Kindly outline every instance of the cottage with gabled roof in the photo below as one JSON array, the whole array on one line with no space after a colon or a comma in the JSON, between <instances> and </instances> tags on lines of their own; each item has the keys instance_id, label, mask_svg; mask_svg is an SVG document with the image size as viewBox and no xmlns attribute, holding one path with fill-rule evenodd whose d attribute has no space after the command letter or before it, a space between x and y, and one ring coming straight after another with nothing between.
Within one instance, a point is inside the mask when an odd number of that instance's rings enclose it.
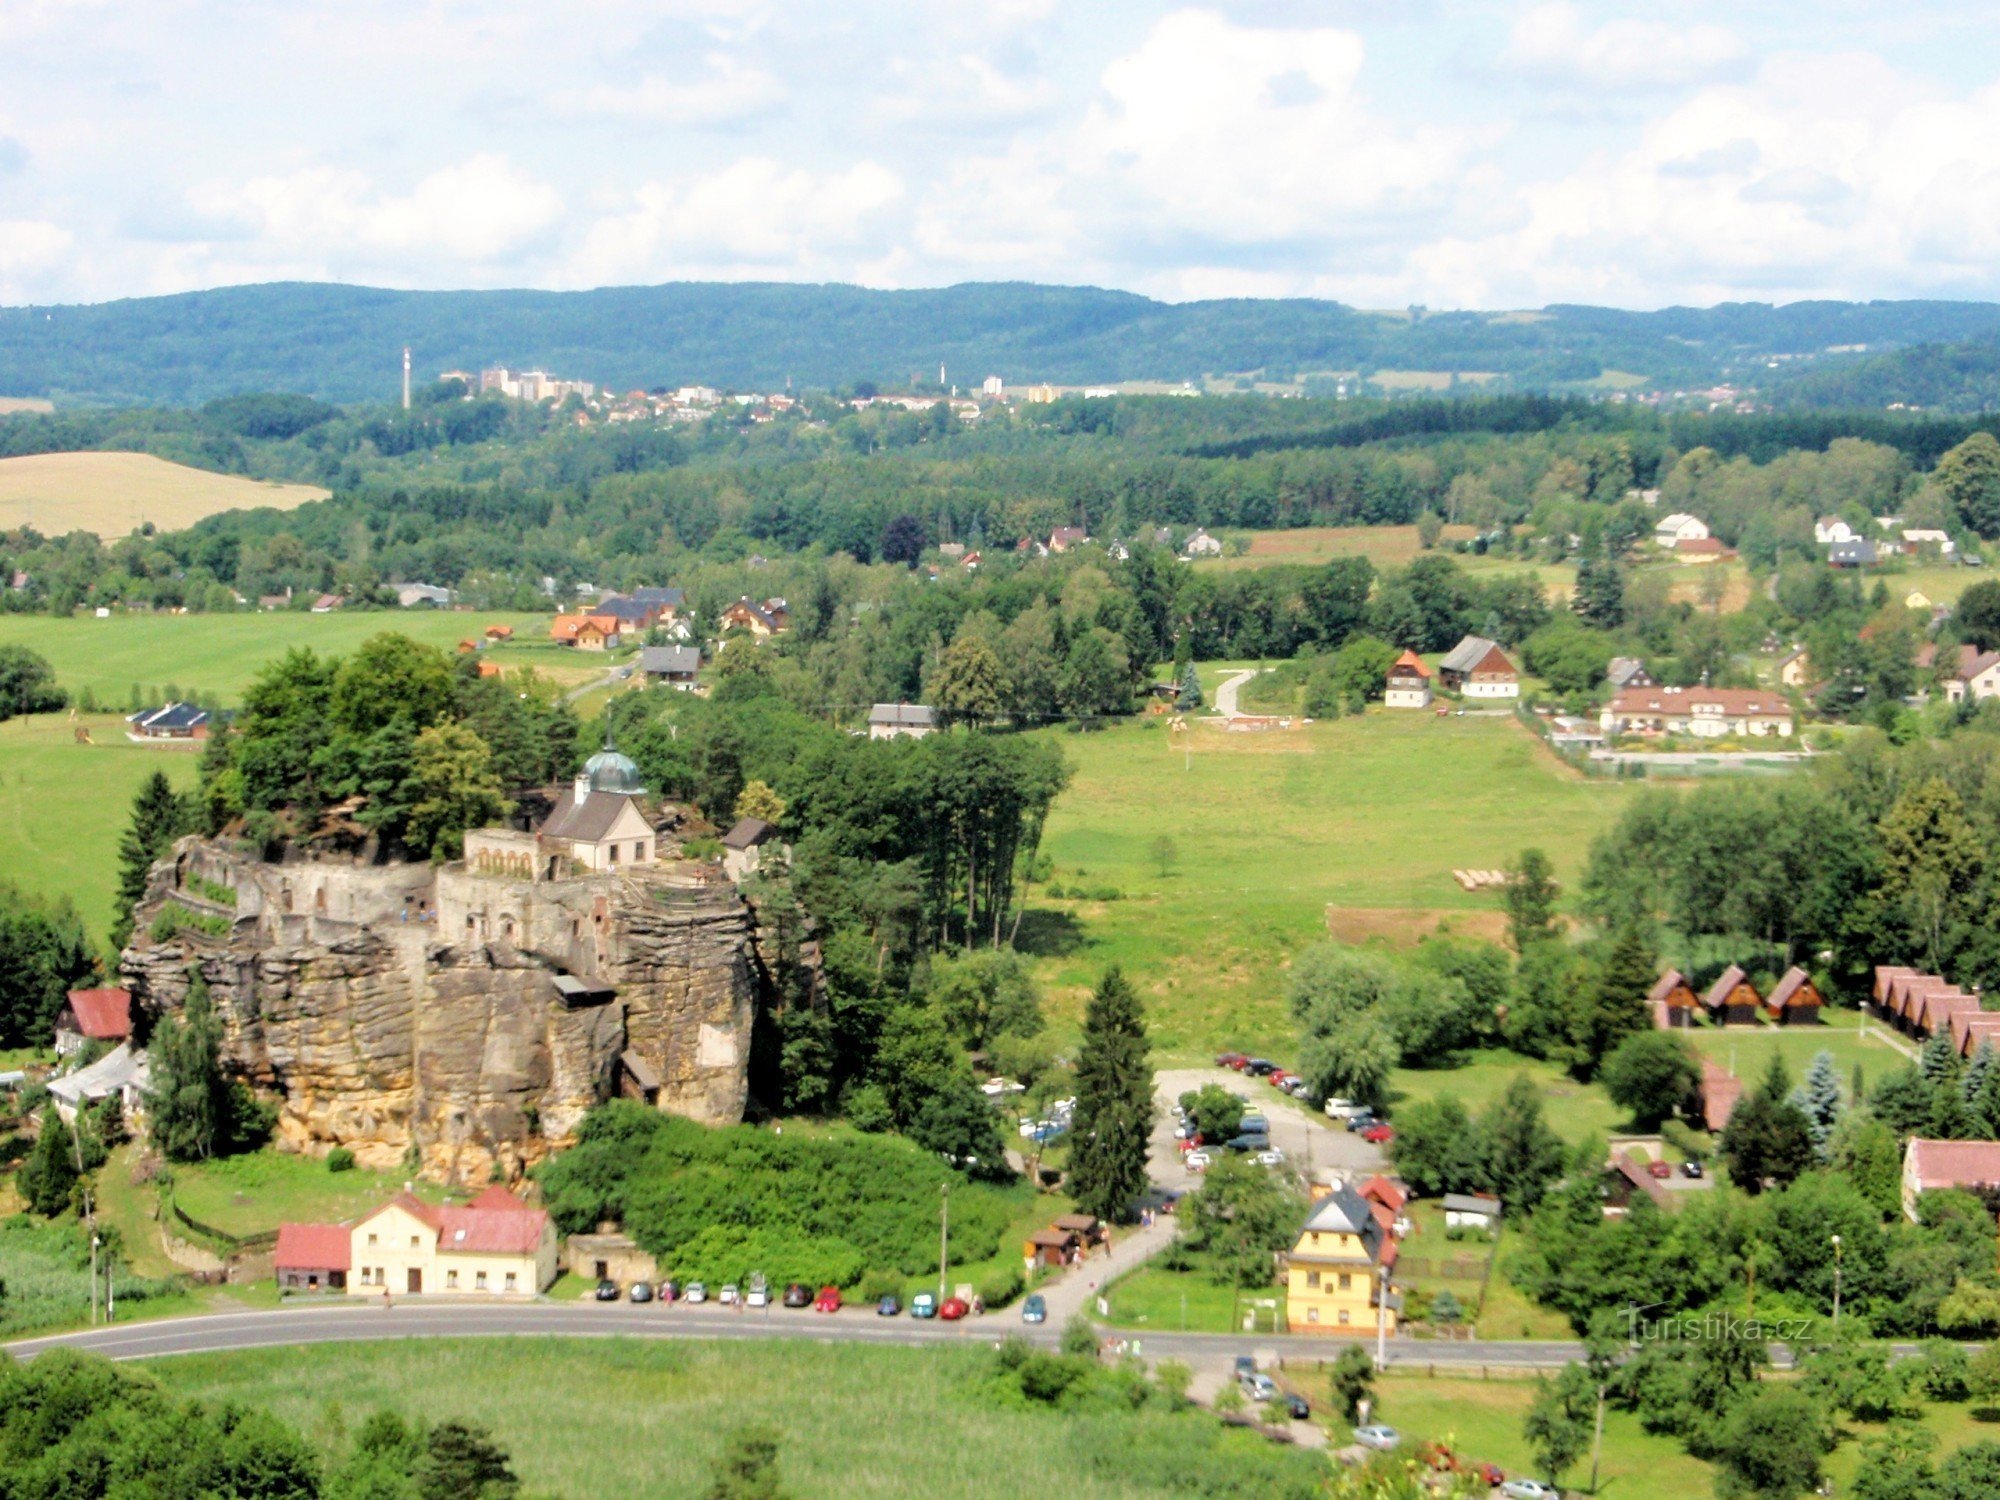
<instances>
[{"instance_id":1,"label":"cottage with gabled roof","mask_svg":"<svg viewBox=\"0 0 2000 1500\"><path fill-rule=\"evenodd\" d=\"M1613 657L1607 667L1607 679L1614 689L1657 686L1657 682L1640 658L1632 657Z\"/></svg>"},{"instance_id":2,"label":"cottage with gabled roof","mask_svg":"<svg viewBox=\"0 0 2000 1500\"><path fill-rule=\"evenodd\" d=\"M1692 1026L1699 999L1679 970L1670 968L1662 974L1648 995L1648 1010L1657 1029L1682 1029Z\"/></svg>"},{"instance_id":3,"label":"cottage with gabled roof","mask_svg":"<svg viewBox=\"0 0 2000 1500\"><path fill-rule=\"evenodd\" d=\"M1804 968L1793 966L1787 970L1763 1002L1772 1020L1780 1025L1813 1024L1819 1022L1823 998Z\"/></svg>"},{"instance_id":4,"label":"cottage with gabled roof","mask_svg":"<svg viewBox=\"0 0 2000 1500\"><path fill-rule=\"evenodd\" d=\"M1387 672L1384 704L1391 709L1425 709L1432 701L1432 671L1413 650L1405 649Z\"/></svg>"},{"instance_id":5,"label":"cottage with gabled roof","mask_svg":"<svg viewBox=\"0 0 2000 1500\"><path fill-rule=\"evenodd\" d=\"M779 832L775 825L754 817L745 817L738 820L723 837L724 866L731 879L739 882L761 868L764 847L777 841Z\"/></svg>"},{"instance_id":6,"label":"cottage with gabled roof","mask_svg":"<svg viewBox=\"0 0 2000 1500\"><path fill-rule=\"evenodd\" d=\"M351 1234L344 1224L280 1223L273 1261L279 1291L344 1291L351 1262Z\"/></svg>"},{"instance_id":7,"label":"cottage with gabled roof","mask_svg":"<svg viewBox=\"0 0 2000 1500\"><path fill-rule=\"evenodd\" d=\"M350 1231L349 1265L356 1271L348 1280L349 1295L415 1294L536 1295L553 1281L558 1267L554 1224L545 1210L528 1205L496 1183L465 1206L431 1206L406 1191L354 1224Z\"/></svg>"},{"instance_id":8,"label":"cottage with gabled roof","mask_svg":"<svg viewBox=\"0 0 2000 1500\"><path fill-rule=\"evenodd\" d=\"M123 988L70 989L56 1020L54 1045L58 1058L71 1056L93 1042L115 1045L129 1041L132 1033L131 992Z\"/></svg>"},{"instance_id":9,"label":"cottage with gabled roof","mask_svg":"<svg viewBox=\"0 0 2000 1500\"><path fill-rule=\"evenodd\" d=\"M1314 1205L1286 1262L1288 1331L1295 1333L1373 1336L1379 1323L1393 1335L1400 1302L1391 1289L1390 1280L1397 1256L1397 1240L1381 1226L1368 1200L1350 1186L1341 1184Z\"/></svg>"},{"instance_id":10,"label":"cottage with gabled roof","mask_svg":"<svg viewBox=\"0 0 2000 1500\"><path fill-rule=\"evenodd\" d=\"M927 705L904 703L877 703L872 706L868 720L868 737L872 740L903 738L922 739L937 729L935 711Z\"/></svg>"},{"instance_id":11,"label":"cottage with gabled roof","mask_svg":"<svg viewBox=\"0 0 2000 1500\"><path fill-rule=\"evenodd\" d=\"M1901 1185L1902 1206L1906 1218L1915 1223L1919 1218L1918 1200L1924 1192L1953 1189L1981 1192L2000 1192L2000 1141L1933 1140L1913 1137L1906 1144Z\"/></svg>"},{"instance_id":12,"label":"cottage with gabled roof","mask_svg":"<svg viewBox=\"0 0 2000 1500\"><path fill-rule=\"evenodd\" d=\"M1465 697L1475 699L1513 699L1519 696L1519 675L1513 664L1495 641L1480 636L1468 635L1440 660L1438 671L1441 683L1446 689L1461 692Z\"/></svg>"},{"instance_id":13,"label":"cottage with gabled roof","mask_svg":"<svg viewBox=\"0 0 2000 1500\"><path fill-rule=\"evenodd\" d=\"M684 691L695 689L698 683L701 660L701 648L691 645L643 646L639 654L638 671L650 682L662 682Z\"/></svg>"},{"instance_id":14,"label":"cottage with gabled roof","mask_svg":"<svg viewBox=\"0 0 2000 1500\"><path fill-rule=\"evenodd\" d=\"M1600 723L1605 734L1686 735L1702 738L1792 736L1796 719L1789 702L1775 692L1736 689L1660 687L1619 690L1601 712Z\"/></svg>"},{"instance_id":15,"label":"cottage with gabled roof","mask_svg":"<svg viewBox=\"0 0 2000 1500\"><path fill-rule=\"evenodd\" d=\"M1702 999L1712 1025L1746 1025L1755 1024L1762 1001L1756 989L1740 966L1732 964L1721 973Z\"/></svg>"}]
</instances>

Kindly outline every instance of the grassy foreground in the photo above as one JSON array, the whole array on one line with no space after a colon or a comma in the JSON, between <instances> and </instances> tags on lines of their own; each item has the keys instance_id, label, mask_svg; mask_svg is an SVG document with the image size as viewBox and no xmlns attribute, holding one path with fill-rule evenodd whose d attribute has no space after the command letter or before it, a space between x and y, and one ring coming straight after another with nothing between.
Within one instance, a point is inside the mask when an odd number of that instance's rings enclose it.
<instances>
[{"instance_id":1,"label":"grassy foreground","mask_svg":"<svg viewBox=\"0 0 2000 1500\"><path fill-rule=\"evenodd\" d=\"M1022 945L1037 955L1059 1022L1072 1022L1104 966L1116 961L1140 984L1157 1047L1167 1056L1191 1056L1225 1046L1286 1049L1292 1038L1281 995L1288 956L1331 932L1345 940L1403 942L1442 926L1469 936L1498 937L1502 925L1497 894L1465 894L1450 876L1455 867L1504 867L1530 844L1546 849L1565 883L1576 880L1592 838L1611 824L1632 794L1627 784L1577 778L1512 719L1376 713L1282 732L1232 733L1203 725L1177 738L1159 720L1122 724L1095 733L1059 735L1074 779L1051 813L1043 846L1054 862L1056 884L1117 889L1120 900L1050 899L1037 887L1022 929ZM1164 874L1154 848L1163 837L1174 846Z\"/></svg>"},{"instance_id":2,"label":"grassy foreground","mask_svg":"<svg viewBox=\"0 0 2000 1500\"><path fill-rule=\"evenodd\" d=\"M459 1417L486 1423L507 1447L528 1490L567 1497L700 1495L729 1432L747 1422L766 1422L781 1432L780 1469L787 1492L809 1497L935 1497L939 1500L1003 1500L1058 1493L1081 1500L1133 1500L1176 1493L1170 1477L1150 1483L1174 1450L1189 1442L1259 1443L1239 1434L1217 1434L1200 1414L1072 1414L998 1406L977 1388L990 1353L975 1340L964 1349L881 1349L787 1341L748 1345L628 1340L488 1339L320 1347L162 1360L146 1366L173 1394L266 1407L322 1442L335 1443L380 1405L432 1419Z\"/></svg>"}]
</instances>

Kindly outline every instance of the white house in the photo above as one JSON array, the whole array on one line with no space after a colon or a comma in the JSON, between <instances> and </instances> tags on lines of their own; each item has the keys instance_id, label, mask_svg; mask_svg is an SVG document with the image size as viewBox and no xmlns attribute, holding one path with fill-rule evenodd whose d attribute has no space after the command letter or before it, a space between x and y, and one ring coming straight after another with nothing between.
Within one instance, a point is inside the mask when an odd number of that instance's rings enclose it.
<instances>
[{"instance_id":1,"label":"white house","mask_svg":"<svg viewBox=\"0 0 2000 1500\"><path fill-rule=\"evenodd\" d=\"M1446 1194L1442 1200L1447 1228L1468 1228L1491 1232L1498 1227L1502 1211L1502 1202L1498 1197L1484 1194Z\"/></svg>"},{"instance_id":2,"label":"white house","mask_svg":"<svg viewBox=\"0 0 2000 1500\"><path fill-rule=\"evenodd\" d=\"M868 735L871 740L898 738L920 739L934 732L936 725L934 710L926 705L903 703L877 703L870 709Z\"/></svg>"},{"instance_id":3,"label":"white house","mask_svg":"<svg viewBox=\"0 0 2000 1500\"><path fill-rule=\"evenodd\" d=\"M1483 637L1468 635L1439 661L1439 673L1443 686L1472 699L1515 699L1520 695L1518 672L1496 642Z\"/></svg>"},{"instance_id":4,"label":"white house","mask_svg":"<svg viewBox=\"0 0 2000 1500\"><path fill-rule=\"evenodd\" d=\"M1942 558L1951 558L1955 553L1955 544L1944 530L1930 528L1906 528L1901 531L1904 552L1914 555L1931 552Z\"/></svg>"},{"instance_id":5,"label":"white house","mask_svg":"<svg viewBox=\"0 0 2000 1500\"><path fill-rule=\"evenodd\" d=\"M1600 723L1606 735L1630 733L1672 734L1716 738L1732 735L1754 737L1791 737L1795 723L1792 708L1780 694L1750 690L1710 688L1655 687L1620 690L1602 711Z\"/></svg>"},{"instance_id":6,"label":"white house","mask_svg":"<svg viewBox=\"0 0 2000 1500\"><path fill-rule=\"evenodd\" d=\"M1655 540L1658 546L1669 549L1677 547L1681 542L1707 539L1711 535L1709 527L1697 517L1684 513L1676 512L1661 518L1655 529Z\"/></svg>"},{"instance_id":7,"label":"white house","mask_svg":"<svg viewBox=\"0 0 2000 1500\"><path fill-rule=\"evenodd\" d=\"M1815 543L1822 546L1830 546L1836 543L1856 540L1856 534L1848 523L1836 517L1820 517L1814 524Z\"/></svg>"},{"instance_id":8,"label":"white house","mask_svg":"<svg viewBox=\"0 0 2000 1500\"><path fill-rule=\"evenodd\" d=\"M1185 558L1190 559L1221 556L1224 550L1223 544L1203 529L1198 529L1186 539L1181 555Z\"/></svg>"}]
</instances>

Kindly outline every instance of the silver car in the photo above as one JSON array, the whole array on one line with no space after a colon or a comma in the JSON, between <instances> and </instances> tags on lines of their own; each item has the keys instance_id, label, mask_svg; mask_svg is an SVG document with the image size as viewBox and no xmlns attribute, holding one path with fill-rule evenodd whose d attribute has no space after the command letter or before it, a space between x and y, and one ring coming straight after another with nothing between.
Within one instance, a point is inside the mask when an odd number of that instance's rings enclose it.
<instances>
[{"instance_id":1,"label":"silver car","mask_svg":"<svg viewBox=\"0 0 2000 1500\"><path fill-rule=\"evenodd\" d=\"M1400 1443L1400 1434L1392 1427L1379 1423L1353 1429L1354 1440L1362 1446L1383 1451L1394 1450Z\"/></svg>"}]
</instances>

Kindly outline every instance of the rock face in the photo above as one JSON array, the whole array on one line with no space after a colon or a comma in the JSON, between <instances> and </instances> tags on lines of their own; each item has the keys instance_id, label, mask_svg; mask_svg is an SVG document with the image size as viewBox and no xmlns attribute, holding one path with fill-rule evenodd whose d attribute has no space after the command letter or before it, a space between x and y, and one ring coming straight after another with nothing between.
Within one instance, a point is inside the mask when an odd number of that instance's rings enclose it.
<instances>
[{"instance_id":1,"label":"rock face","mask_svg":"<svg viewBox=\"0 0 2000 1500\"><path fill-rule=\"evenodd\" d=\"M498 878L456 866L362 866L338 861L267 864L221 841L188 838L154 868L120 967L137 1000L152 1016L177 1013L199 971L223 1028L225 1066L280 1099L279 1144L314 1153L346 1145L365 1166L395 1166L414 1149L424 1177L483 1182L496 1167L511 1176L566 1140L590 1106L621 1090L706 1123L739 1121L746 1103L749 1036L765 978L752 911L732 886L698 886L668 866L550 881Z\"/></svg>"}]
</instances>

